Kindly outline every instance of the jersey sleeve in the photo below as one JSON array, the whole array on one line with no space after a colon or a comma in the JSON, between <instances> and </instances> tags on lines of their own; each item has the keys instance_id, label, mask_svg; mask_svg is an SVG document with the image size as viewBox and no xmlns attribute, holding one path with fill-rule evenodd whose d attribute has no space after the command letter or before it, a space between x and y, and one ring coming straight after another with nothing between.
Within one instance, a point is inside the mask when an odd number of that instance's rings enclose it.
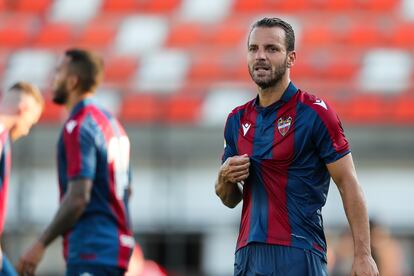
<instances>
[{"instance_id":1,"label":"jersey sleeve","mask_svg":"<svg viewBox=\"0 0 414 276\"><path fill-rule=\"evenodd\" d=\"M227 158L237 155L236 145L235 144L235 140L233 136L234 130L233 116L232 112L227 118L224 130L224 152L222 156L222 163L224 163L225 162Z\"/></svg>"},{"instance_id":2,"label":"jersey sleeve","mask_svg":"<svg viewBox=\"0 0 414 276\"><path fill-rule=\"evenodd\" d=\"M341 158L350 152L350 147L345 135L340 119L332 108L324 103L323 105L319 105L313 107L317 114L313 127L312 132L312 136L317 148L320 158L323 159L326 164L332 163Z\"/></svg>"},{"instance_id":3,"label":"jersey sleeve","mask_svg":"<svg viewBox=\"0 0 414 276\"><path fill-rule=\"evenodd\" d=\"M97 159L95 138L92 133L86 128L86 124L85 123L77 125L73 127L67 127L67 123L64 130L64 145L67 162L67 173L69 180L79 179L80 178L86 178L92 180L95 178L95 174Z\"/></svg>"}]
</instances>

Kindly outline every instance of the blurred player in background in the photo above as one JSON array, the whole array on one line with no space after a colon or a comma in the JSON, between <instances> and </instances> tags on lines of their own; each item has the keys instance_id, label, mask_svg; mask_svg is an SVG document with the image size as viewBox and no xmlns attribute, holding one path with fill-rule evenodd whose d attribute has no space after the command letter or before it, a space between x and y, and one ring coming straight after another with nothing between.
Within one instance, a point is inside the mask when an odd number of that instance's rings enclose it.
<instances>
[{"instance_id":1,"label":"blurred player in background","mask_svg":"<svg viewBox=\"0 0 414 276\"><path fill-rule=\"evenodd\" d=\"M8 192L9 178L11 166L11 145L10 141L14 141L28 134L31 128L39 120L44 105L43 98L39 90L30 84L23 82L18 82L12 86L9 90L4 93L0 105L0 236L3 230L6 214L6 208L8 196ZM13 267L3 253L0 246L0 275L17 275Z\"/></svg>"},{"instance_id":2,"label":"blurred player in background","mask_svg":"<svg viewBox=\"0 0 414 276\"><path fill-rule=\"evenodd\" d=\"M92 98L103 77L103 63L101 58L90 52L78 49L67 50L57 69L53 90L55 103L65 106L71 114L64 125L58 145L58 167L61 202L59 209L51 223L20 260L17 267L20 274L33 275L48 245L60 235L64 236L64 255L67 265L66 275L124 275L134 246L134 241L129 221L128 202L130 191L130 175L129 170L130 146L129 139L122 126L111 114L97 106Z\"/></svg>"},{"instance_id":3,"label":"blurred player in background","mask_svg":"<svg viewBox=\"0 0 414 276\"><path fill-rule=\"evenodd\" d=\"M362 191L357 180L349 145L345 137L340 121L331 107L322 100L295 87L290 80L290 69L294 64L296 59L294 31L288 23L277 18L265 18L254 23L249 35L247 61L250 74L259 89L257 98L233 110L228 117L225 128L225 148L221 166L216 184L216 192L226 206L233 208L243 199L243 206L240 230L235 257L234 275L327 275L326 260L327 247L323 229L321 209L325 203L331 176L338 187L351 228L355 245L352 275L378 275L378 270L371 255L369 229L367 211ZM239 183L244 183L242 190Z\"/></svg>"}]
</instances>

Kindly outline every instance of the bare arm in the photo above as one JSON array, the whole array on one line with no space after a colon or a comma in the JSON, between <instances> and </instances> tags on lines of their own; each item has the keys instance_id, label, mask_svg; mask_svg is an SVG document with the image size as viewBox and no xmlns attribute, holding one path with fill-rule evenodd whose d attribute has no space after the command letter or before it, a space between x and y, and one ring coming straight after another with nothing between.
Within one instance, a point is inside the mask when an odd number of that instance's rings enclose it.
<instances>
[{"instance_id":1,"label":"bare arm","mask_svg":"<svg viewBox=\"0 0 414 276\"><path fill-rule=\"evenodd\" d=\"M53 220L39 238L22 256L19 261L16 268L20 275L34 275L36 269L43 256L47 246L55 239L69 230L77 221L84 211L90 199L90 195L92 186L92 180L81 179L69 182L68 189Z\"/></svg>"},{"instance_id":2,"label":"bare arm","mask_svg":"<svg viewBox=\"0 0 414 276\"><path fill-rule=\"evenodd\" d=\"M354 242L354 262L352 275L379 275L376 265L371 255L370 238L368 216L367 208L362 190L358 182L351 154L349 154L332 163L327 165L328 170L332 178L336 184L341 195L346 215L350 225Z\"/></svg>"},{"instance_id":3,"label":"bare arm","mask_svg":"<svg viewBox=\"0 0 414 276\"><path fill-rule=\"evenodd\" d=\"M40 237L39 239L46 247L57 237L63 234L71 228L76 222L82 214L90 200L90 196L92 185L92 181L85 179L81 179L69 182L68 186L68 190L64 197L58 210L53 220L52 221Z\"/></svg>"},{"instance_id":4,"label":"bare arm","mask_svg":"<svg viewBox=\"0 0 414 276\"><path fill-rule=\"evenodd\" d=\"M220 168L217 180L215 186L216 193L220 198L224 205L230 208L234 208L242 199L242 192L236 183L243 181L248 177L249 173L249 169L250 163L249 158L246 154L241 156L236 156L230 157L224 162Z\"/></svg>"}]
</instances>

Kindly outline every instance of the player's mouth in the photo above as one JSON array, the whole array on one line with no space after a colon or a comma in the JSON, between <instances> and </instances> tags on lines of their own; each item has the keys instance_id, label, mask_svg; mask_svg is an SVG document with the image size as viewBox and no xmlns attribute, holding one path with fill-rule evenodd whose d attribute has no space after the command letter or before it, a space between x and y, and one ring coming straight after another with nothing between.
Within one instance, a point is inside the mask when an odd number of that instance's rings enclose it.
<instances>
[{"instance_id":1,"label":"player's mouth","mask_svg":"<svg viewBox=\"0 0 414 276\"><path fill-rule=\"evenodd\" d=\"M270 71L271 67L270 66L262 65L257 65L253 67L254 71L258 73L264 73Z\"/></svg>"}]
</instances>

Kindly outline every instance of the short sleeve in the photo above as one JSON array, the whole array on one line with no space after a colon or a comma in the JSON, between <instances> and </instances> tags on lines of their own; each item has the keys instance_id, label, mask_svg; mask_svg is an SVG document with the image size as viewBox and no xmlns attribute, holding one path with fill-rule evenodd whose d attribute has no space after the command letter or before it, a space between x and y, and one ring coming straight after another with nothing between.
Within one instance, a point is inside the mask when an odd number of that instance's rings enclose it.
<instances>
[{"instance_id":1,"label":"short sleeve","mask_svg":"<svg viewBox=\"0 0 414 276\"><path fill-rule=\"evenodd\" d=\"M64 132L64 144L67 166L67 175L70 180L82 178L85 178L93 180L95 178L95 174L97 158L95 140L93 135L87 126L87 122L83 121L82 125L75 121L70 121L65 125Z\"/></svg>"},{"instance_id":2,"label":"short sleeve","mask_svg":"<svg viewBox=\"0 0 414 276\"><path fill-rule=\"evenodd\" d=\"M234 133L235 133L233 123L233 113L231 113L227 118L224 130L224 152L222 156L222 163L224 163L227 159L228 158L237 155L237 151L236 149Z\"/></svg>"},{"instance_id":3,"label":"short sleeve","mask_svg":"<svg viewBox=\"0 0 414 276\"><path fill-rule=\"evenodd\" d=\"M327 164L334 162L347 154L351 151L349 144L345 136L344 130L341 122L339 118L333 109L329 106L325 104L324 107L320 106L314 107L315 112L316 110L317 115L315 119L312 131L312 136L316 146L319 155L322 160Z\"/></svg>"}]
</instances>

